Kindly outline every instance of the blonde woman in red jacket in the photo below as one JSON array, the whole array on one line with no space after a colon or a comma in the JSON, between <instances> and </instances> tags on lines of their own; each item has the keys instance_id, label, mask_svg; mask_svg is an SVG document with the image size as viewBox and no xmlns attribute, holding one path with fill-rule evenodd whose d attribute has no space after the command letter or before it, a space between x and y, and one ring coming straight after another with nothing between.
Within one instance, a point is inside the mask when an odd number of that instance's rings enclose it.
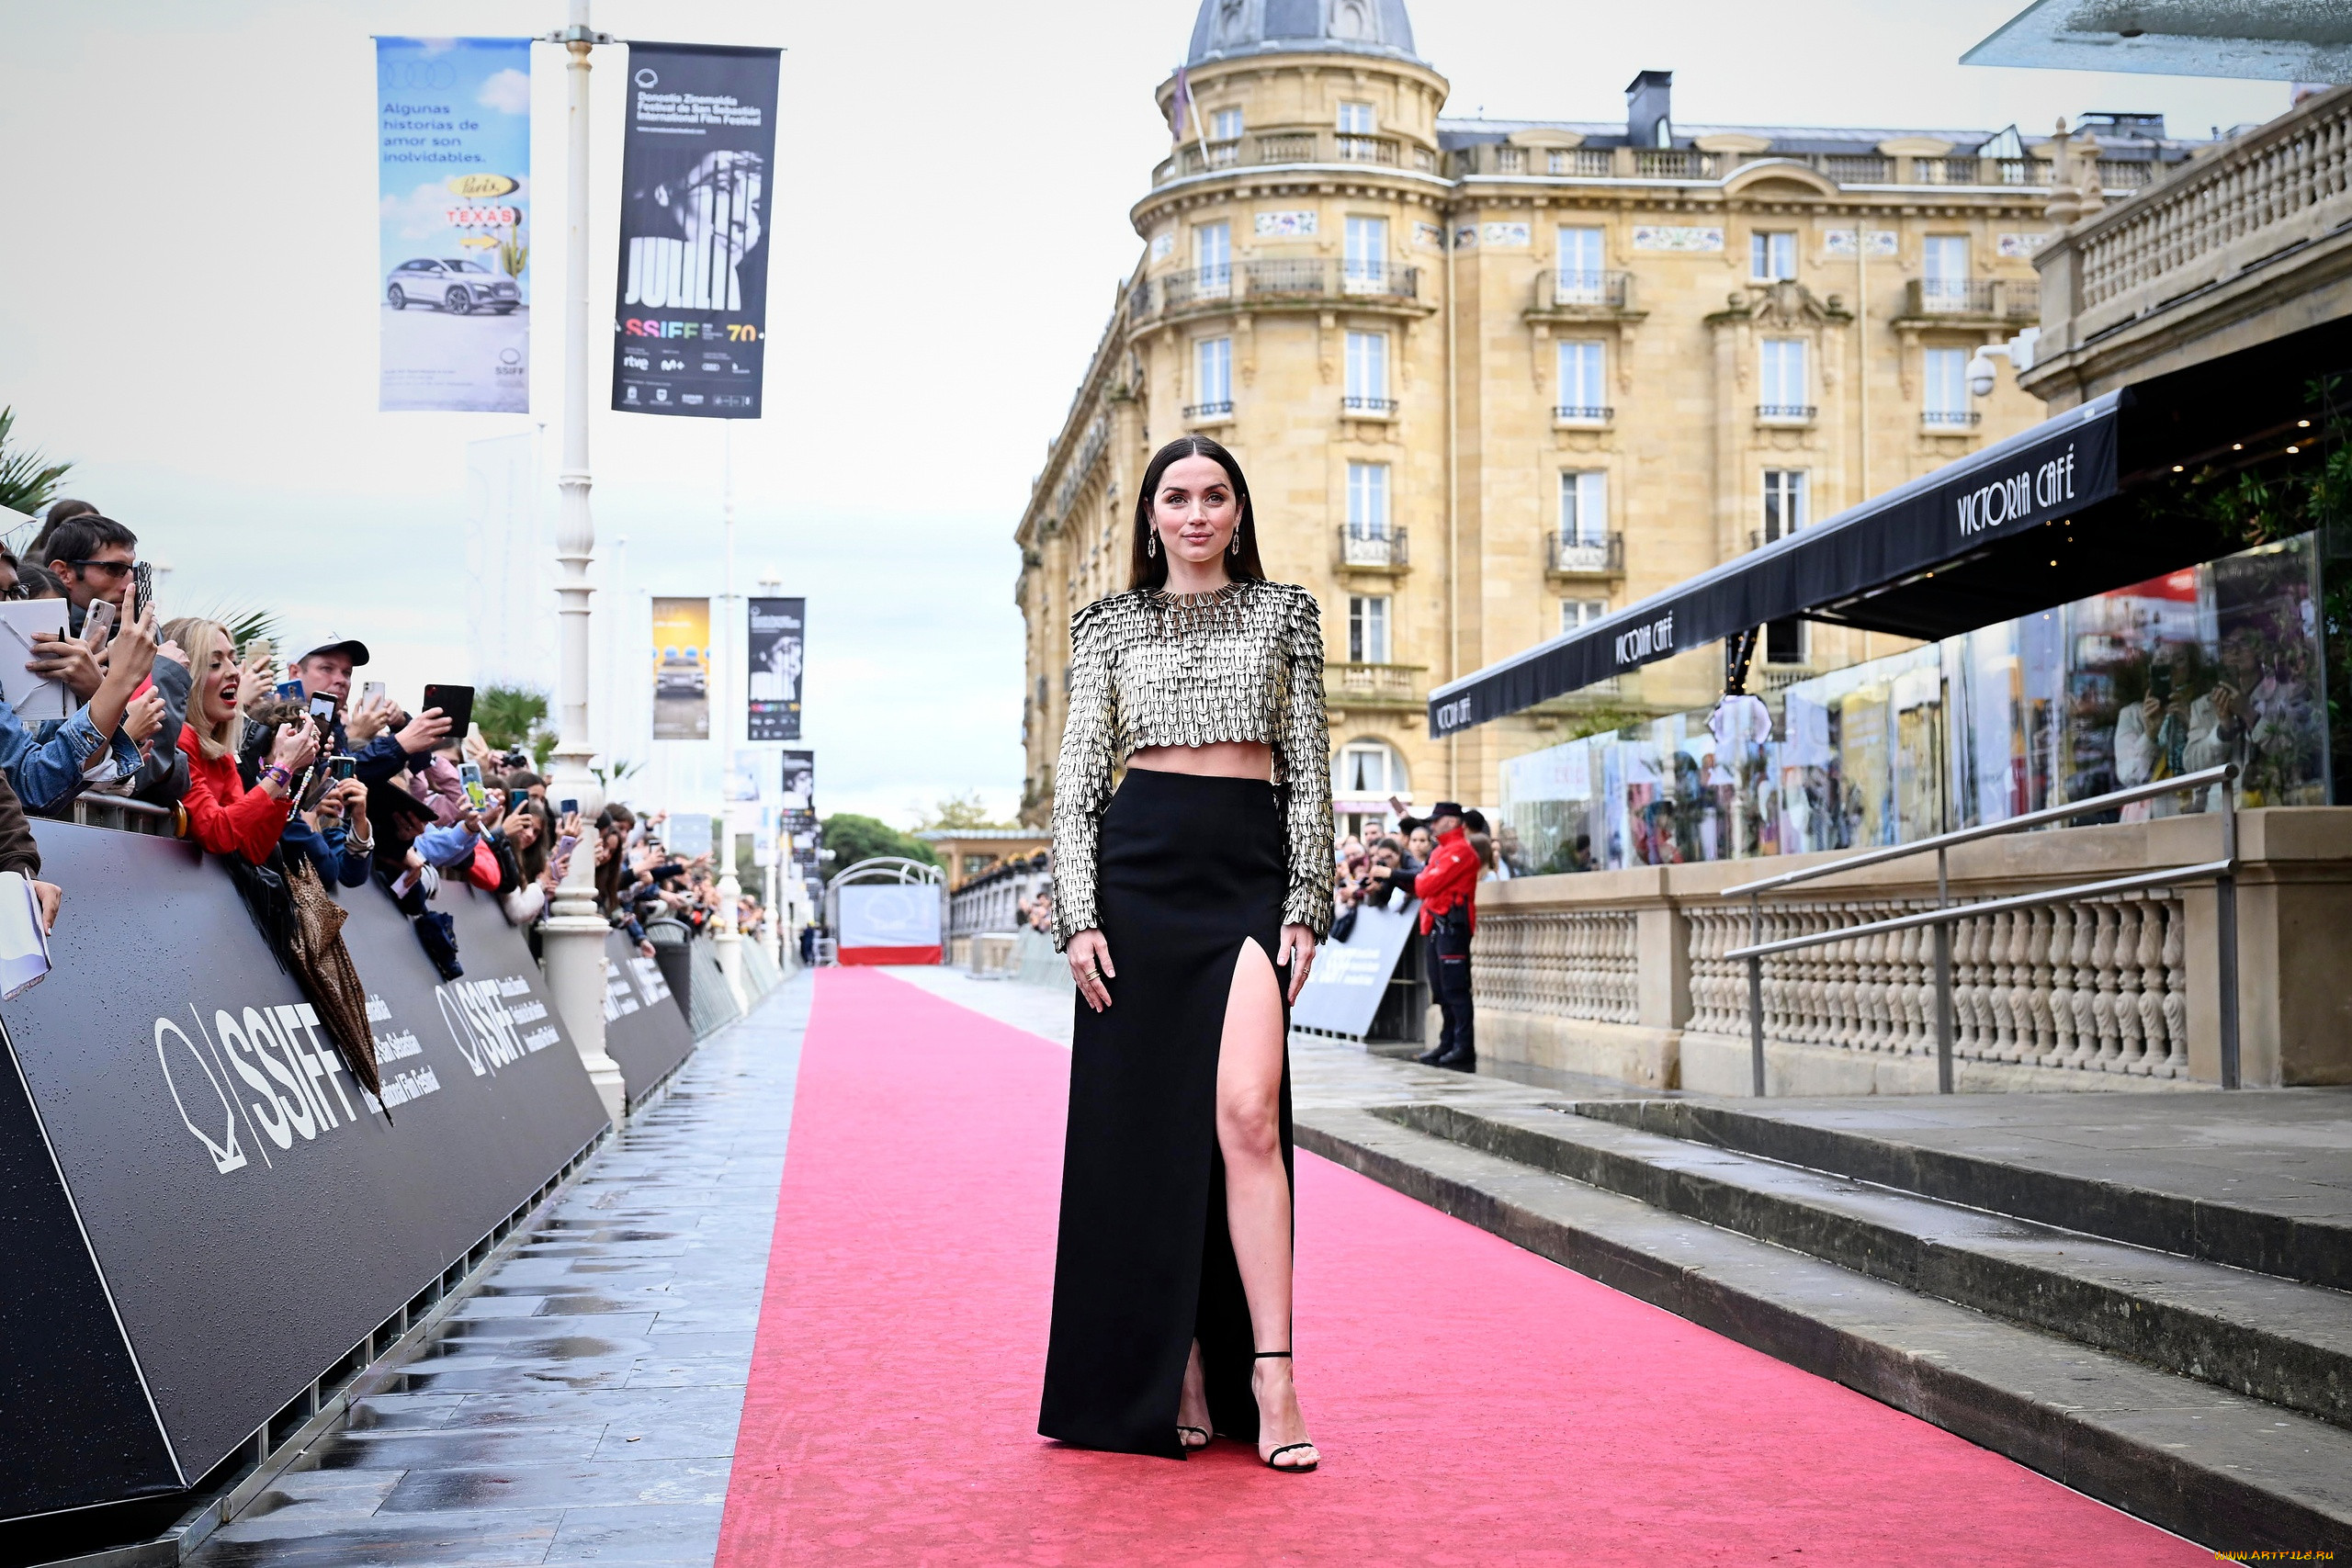
<instances>
[{"instance_id":1,"label":"blonde woman in red jacket","mask_svg":"<svg viewBox=\"0 0 2352 1568\"><path fill-rule=\"evenodd\" d=\"M239 854L255 864L265 861L280 838L291 813L293 780L318 752L315 728L307 723L280 726L257 788L247 790L236 767L236 746L243 722L239 705L243 677L229 632L219 622L184 617L164 627L166 637L187 651L195 680L178 744L188 758L189 786L184 800L191 835L209 852Z\"/></svg>"}]
</instances>

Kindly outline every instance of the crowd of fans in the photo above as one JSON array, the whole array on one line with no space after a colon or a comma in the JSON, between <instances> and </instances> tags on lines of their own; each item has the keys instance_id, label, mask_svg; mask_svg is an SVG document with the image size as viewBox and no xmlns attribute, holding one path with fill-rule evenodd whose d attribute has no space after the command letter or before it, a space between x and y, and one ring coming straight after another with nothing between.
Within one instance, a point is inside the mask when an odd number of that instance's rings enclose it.
<instances>
[{"instance_id":1,"label":"crowd of fans","mask_svg":"<svg viewBox=\"0 0 2352 1568\"><path fill-rule=\"evenodd\" d=\"M683 862L663 850L658 815L646 823L616 804L585 827L570 802L553 801L526 753L495 751L474 726L459 736L440 708L411 709L375 682L353 687L370 658L364 641L330 631L277 649L201 616L158 621L134 531L81 501L57 501L17 548L0 547L0 599L66 601L63 634L33 633L21 678L0 665L0 868L27 875L53 927L62 890L39 880L40 856L27 817L71 818L78 801L102 796L177 814L184 835L228 860L266 934L308 964L303 919L312 888L378 886L396 906L445 979L464 973L453 920L435 904L453 880L487 893L535 949L577 844L589 836L599 908L650 954L647 923L669 918L697 932L716 919L719 897L707 855ZM64 687L67 716L28 724L16 710L38 680ZM748 897L740 912L746 933L757 934L767 914ZM346 966L334 931L311 931L312 941L331 942Z\"/></svg>"}]
</instances>

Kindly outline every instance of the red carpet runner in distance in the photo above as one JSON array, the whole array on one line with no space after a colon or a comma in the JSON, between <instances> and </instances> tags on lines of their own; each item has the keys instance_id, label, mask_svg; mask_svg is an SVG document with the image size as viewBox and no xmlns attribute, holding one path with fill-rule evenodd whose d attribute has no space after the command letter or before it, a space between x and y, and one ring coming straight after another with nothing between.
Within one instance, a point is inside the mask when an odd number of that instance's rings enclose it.
<instances>
[{"instance_id":1,"label":"red carpet runner in distance","mask_svg":"<svg viewBox=\"0 0 2352 1568\"><path fill-rule=\"evenodd\" d=\"M1313 1476L1274 1475L1228 1441L1187 1462L1066 1450L1034 1432L1049 1305L1068 1054L1059 1047L873 971L821 971L803 1057L762 1319L725 1514L719 1568L1050 1565L1054 1568L1592 1564L1855 1565L2187 1564L2207 1553L1937 1428L1627 1297L1306 1153L1298 1156L1298 1377L1325 1463Z\"/></svg>"}]
</instances>

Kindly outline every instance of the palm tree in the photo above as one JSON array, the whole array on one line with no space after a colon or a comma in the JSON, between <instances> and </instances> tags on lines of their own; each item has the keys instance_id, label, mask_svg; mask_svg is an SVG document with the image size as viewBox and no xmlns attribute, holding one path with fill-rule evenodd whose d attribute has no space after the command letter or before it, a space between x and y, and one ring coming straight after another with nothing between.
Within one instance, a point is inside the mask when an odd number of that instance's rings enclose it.
<instances>
[{"instance_id":1,"label":"palm tree","mask_svg":"<svg viewBox=\"0 0 2352 1568\"><path fill-rule=\"evenodd\" d=\"M59 482L71 470L72 463L48 463L38 450L29 450L12 443L13 407L0 408L0 507L28 514L46 503L54 496Z\"/></svg>"},{"instance_id":2,"label":"palm tree","mask_svg":"<svg viewBox=\"0 0 2352 1568\"><path fill-rule=\"evenodd\" d=\"M549 713L548 694L526 687L505 684L488 684L477 692L472 715L492 749L505 751L524 748L537 728L545 725Z\"/></svg>"}]
</instances>

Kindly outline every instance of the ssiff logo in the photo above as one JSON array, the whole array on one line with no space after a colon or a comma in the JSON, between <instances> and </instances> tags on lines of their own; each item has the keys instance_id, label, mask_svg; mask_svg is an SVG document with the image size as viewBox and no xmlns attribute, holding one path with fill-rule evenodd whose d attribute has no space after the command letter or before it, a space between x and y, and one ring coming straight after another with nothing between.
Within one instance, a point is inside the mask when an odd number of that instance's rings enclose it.
<instances>
[{"instance_id":1,"label":"ssiff logo","mask_svg":"<svg viewBox=\"0 0 2352 1568\"><path fill-rule=\"evenodd\" d=\"M191 1005L194 1035L168 1016L155 1019L153 1035L158 1063L184 1124L222 1175L245 1168L250 1160L239 1135L240 1122L259 1134L254 1147L270 1166L269 1145L285 1151L359 1120L360 1111L342 1080L349 1074L309 1003L217 1010L209 1030ZM368 1098L354 1084L363 1103Z\"/></svg>"}]
</instances>

